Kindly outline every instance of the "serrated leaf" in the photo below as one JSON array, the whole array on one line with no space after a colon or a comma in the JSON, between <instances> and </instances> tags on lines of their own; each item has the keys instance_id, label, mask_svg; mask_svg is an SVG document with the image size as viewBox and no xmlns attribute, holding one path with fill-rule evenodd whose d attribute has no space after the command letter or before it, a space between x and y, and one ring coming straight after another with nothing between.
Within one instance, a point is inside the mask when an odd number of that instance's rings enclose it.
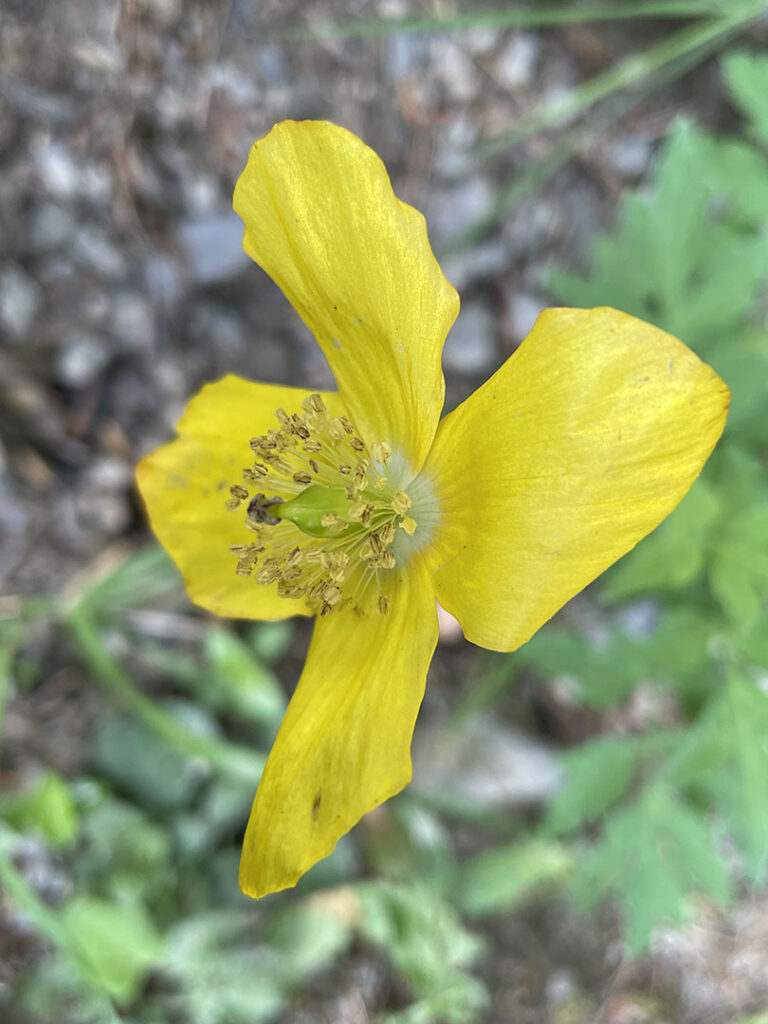
<instances>
[{"instance_id":1,"label":"serrated leaf","mask_svg":"<svg viewBox=\"0 0 768 1024\"><path fill-rule=\"evenodd\" d=\"M706 140L704 158L701 168L714 196L725 201L728 219L744 225L747 229L760 230L768 218L768 163L764 154L742 141L718 138Z\"/></svg>"},{"instance_id":2,"label":"serrated leaf","mask_svg":"<svg viewBox=\"0 0 768 1024\"><path fill-rule=\"evenodd\" d=\"M286 979L289 967L282 953L257 943L253 913L233 910L218 910L200 913L176 923L167 935L164 968L179 981L180 1001L186 1012L185 1016L197 1024L264 1024L275 1019L287 1000Z\"/></svg>"},{"instance_id":3,"label":"serrated leaf","mask_svg":"<svg viewBox=\"0 0 768 1024\"><path fill-rule=\"evenodd\" d=\"M457 890L459 907L466 914L496 913L509 910L530 894L533 889L546 884L555 885L567 874L572 862L571 856L561 844L539 839L529 840L487 850L461 865Z\"/></svg>"},{"instance_id":4,"label":"serrated leaf","mask_svg":"<svg viewBox=\"0 0 768 1024\"><path fill-rule=\"evenodd\" d=\"M473 962L482 949L482 940L465 929L457 913L438 892L424 884L397 885L379 882L360 887L363 911L361 929L364 936L387 953L400 973L421 997L431 998L465 978L462 969Z\"/></svg>"},{"instance_id":5,"label":"serrated leaf","mask_svg":"<svg viewBox=\"0 0 768 1024\"><path fill-rule=\"evenodd\" d=\"M768 696L750 680L740 676L733 676L718 699L690 732L682 748L666 767L665 776L674 782L694 784L716 795L724 816L743 853L750 875L757 880L765 870L768 854Z\"/></svg>"},{"instance_id":6,"label":"serrated leaf","mask_svg":"<svg viewBox=\"0 0 768 1024\"><path fill-rule=\"evenodd\" d=\"M709 580L712 590L725 612L735 621L748 624L756 619L768 594L768 503L759 506L743 509L727 521L726 527L716 542L709 571Z\"/></svg>"},{"instance_id":7,"label":"serrated leaf","mask_svg":"<svg viewBox=\"0 0 768 1024\"><path fill-rule=\"evenodd\" d=\"M624 795L633 780L640 747L637 741L629 737L622 738L607 737L597 739L566 755L564 759L565 781L549 805L544 827L549 834L558 835L569 832L598 818Z\"/></svg>"},{"instance_id":8,"label":"serrated leaf","mask_svg":"<svg viewBox=\"0 0 768 1024\"><path fill-rule=\"evenodd\" d=\"M713 139L682 121L670 133L657 160L652 191L623 196L615 233L594 242L588 275L554 273L547 282L558 299L577 306L611 305L641 317L684 339L699 352L744 326L768 274L768 240L762 231L762 203L768 201L765 167L759 155L730 143L718 162L720 140ZM748 191L755 181L757 191Z\"/></svg>"},{"instance_id":9,"label":"serrated leaf","mask_svg":"<svg viewBox=\"0 0 768 1024\"><path fill-rule=\"evenodd\" d=\"M768 58L762 55L745 51L729 53L722 61L723 72L734 101L746 116L753 134L762 141L768 143Z\"/></svg>"},{"instance_id":10,"label":"serrated leaf","mask_svg":"<svg viewBox=\"0 0 768 1024\"><path fill-rule=\"evenodd\" d=\"M709 360L712 366L726 383L731 391L731 400L726 427L726 437L741 442L756 443L763 447L768 446L768 424L765 413L768 372L768 351L757 351L732 343L728 346L723 345L723 350L712 354ZM768 181L768 168L765 175Z\"/></svg>"},{"instance_id":11,"label":"serrated leaf","mask_svg":"<svg viewBox=\"0 0 768 1024\"><path fill-rule=\"evenodd\" d=\"M617 630L598 645L579 632L549 627L534 635L519 654L519 659L550 678L564 676L579 681L579 701L586 706L603 709L619 704L643 676L646 670L642 648L631 639Z\"/></svg>"},{"instance_id":12,"label":"serrated leaf","mask_svg":"<svg viewBox=\"0 0 768 1024\"><path fill-rule=\"evenodd\" d=\"M690 899L695 894L705 894L722 906L730 898L730 887L726 867L713 848L708 822L700 813L674 797L662 787L656 786L644 792L634 804L617 812L608 820L601 843L585 860L584 869L578 881L577 890L583 902L591 904L608 892L615 894L624 912L628 945L635 954L646 948L654 927L661 924L678 925L686 919L690 909Z\"/></svg>"},{"instance_id":13,"label":"serrated leaf","mask_svg":"<svg viewBox=\"0 0 768 1024\"><path fill-rule=\"evenodd\" d=\"M63 908L61 916L79 954L79 962L84 973L104 991L118 1001L127 1002L135 997L146 973L160 951L161 940L141 904L126 905L107 902L90 896L80 896L72 900Z\"/></svg>"}]
</instances>

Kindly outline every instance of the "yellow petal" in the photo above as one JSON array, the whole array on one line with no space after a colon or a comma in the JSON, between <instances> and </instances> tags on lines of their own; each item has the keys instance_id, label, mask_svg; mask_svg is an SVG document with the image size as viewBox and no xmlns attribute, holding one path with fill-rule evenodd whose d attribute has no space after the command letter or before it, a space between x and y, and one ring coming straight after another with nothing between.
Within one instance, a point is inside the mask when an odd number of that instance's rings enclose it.
<instances>
[{"instance_id":1,"label":"yellow petal","mask_svg":"<svg viewBox=\"0 0 768 1024\"><path fill-rule=\"evenodd\" d=\"M247 544L255 538L245 526L245 508L235 512L225 508L229 485L241 482L241 470L255 460L248 443L253 436L279 426L273 412L282 405L288 412L297 411L309 392L299 389L250 382L230 374L216 383L206 385L190 402L177 427L178 439L145 456L137 468L137 481L153 530L182 573L191 599L197 604L222 616L259 619L277 619L299 614L308 615L304 602L278 597L275 584L266 587L235 574L237 559L229 550L230 544ZM344 415L344 408L335 392L322 396L333 415Z\"/></svg>"},{"instance_id":2,"label":"yellow petal","mask_svg":"<svg viewBox=\"0 0 768 1024\"><path fill-rule=\"evenodd\" d=\"M436 603L425 567L414 558L390 592L390 610L387 615L369 614L363 619L343 610L318 619L304 670L271 752L253 806L243 846L239 881L243 891L255 898L293 885L309 867L332 852L338 839L367 812L402 789L411 778L410 741L423 693L426 673L437 639Z\"/></svg>"},{"instance_id":3,"label":"yellow petal","mask_svg":"<svg viewBox=\"0 0 768 1024\"><path fill-rule=\"evenodd\" d=\"M487 383L442 422L425 473L434 474L444 519L439 543L430 555L438 601L458 618L471 642L497 650L515 650L566 602L656 526L676 506L692 484L724 428L729 394L721 379L677 339L633 317L605 308L592 310L558 309L545 310L520 348Z\"/></svg>"},{"instance_id":4,"label":"yellow petal","mask_svg":"<svg viewBox=\"0 0 768 1024\"><path fill-rule=\"evenodd\" d=\"M244 250L275 280L317 339L330 364L349 415L369 445L383 441L401 449L414 470L419 468L429 450L442 408L444 387L441 369L441 351L445 336L458 312L458 295L443 275L431 251L423 215L395 198L386 170L377 155L346 129L326 122L285 122L276 125L267 136L255 143L235 190L234 207L245 222Z\"/></svg>"}]
</instances>

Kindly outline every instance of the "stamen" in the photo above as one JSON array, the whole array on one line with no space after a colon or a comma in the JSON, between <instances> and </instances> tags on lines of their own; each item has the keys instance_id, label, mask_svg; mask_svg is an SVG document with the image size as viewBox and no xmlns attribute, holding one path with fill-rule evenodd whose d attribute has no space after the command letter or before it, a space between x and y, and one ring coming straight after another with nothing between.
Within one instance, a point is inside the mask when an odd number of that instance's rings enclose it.
<instances>
[{"instance_id":1,"label":"stamen","mask_svg":"<svg viewBox=\"0 0 768 1024\"><path fill-rule=\"evenodd\" d=\"M262 585L276 585L279 596L305 602L311 610L323 616L345 607L358 614L389 614L391 597L385 580L400 558L408 556L420 511L407 515L414 502L399 485L404 465L385 440L369 447L346 415L331 416L320 394L313 394L302 400L301 411L275 410L278 429L270 429L247 442L257 460L242 470L242 482L231 485L226 505L233 510L248 501L245 525L253 536L252 542L229 546L237 560L235 572ZM247 486L256 484L262 491L251 496ZM404 544L396 539L402 532Z\"/></svg>"}]
</instances>

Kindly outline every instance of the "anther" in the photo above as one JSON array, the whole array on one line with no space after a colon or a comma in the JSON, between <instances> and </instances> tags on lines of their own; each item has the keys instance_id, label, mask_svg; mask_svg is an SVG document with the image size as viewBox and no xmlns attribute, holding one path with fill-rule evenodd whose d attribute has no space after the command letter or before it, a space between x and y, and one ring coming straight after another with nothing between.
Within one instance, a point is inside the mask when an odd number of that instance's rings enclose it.
<instances>
[{"instance_id":1,"label":"anther","mask_svg":"<svg viewBox=\"0 0 768 1024\"><path fill-rule=\"evenodd\" d=\"M389 463L392 453L391 447L385 442L381 442L374 445L372 451L374 460L384 465Z\"/></svg>"},{"instance_id":2,"label":"anther","mask_svg":"<svg viewBox=\"0 0 768 1024\"><path fill-rule=\"evenodd\" d=\"M393 498L391 504L392 509L399 515L404 515L411 506L412 503L410 497L403 491L398 491Z\"/></svg>"}]
</instances>

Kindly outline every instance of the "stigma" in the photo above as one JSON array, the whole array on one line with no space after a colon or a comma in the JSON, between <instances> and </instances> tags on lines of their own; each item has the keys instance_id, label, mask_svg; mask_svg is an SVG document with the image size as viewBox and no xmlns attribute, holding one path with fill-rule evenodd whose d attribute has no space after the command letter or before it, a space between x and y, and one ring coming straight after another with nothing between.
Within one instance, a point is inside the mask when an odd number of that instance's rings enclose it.
<instances>
[{"instance_id":1,"label":"stigma","mask_svg":"<svg viewBox=\"0 0 768 1024\"><path fill-rule=\"evenodd\" d=\"M230 550L237 560L234 572L261 585L276 584L280 597L305 600L309 610L324 616L347 606L360 615L389 613L395 571L430 534L437 514L428 484L413 477L385 440L369 446L346 416L332 417L319 394L312 394L303 401L300 411L289 413L279 408L275 413L278 426L248 442L255 460L242 470L242 482L230 485L227 507L234 511L246 507L245 525L255 538L249 543L231 545ZM425 512L423 528L409 490L414 492Z\"/></svg>"}]
</instances>

